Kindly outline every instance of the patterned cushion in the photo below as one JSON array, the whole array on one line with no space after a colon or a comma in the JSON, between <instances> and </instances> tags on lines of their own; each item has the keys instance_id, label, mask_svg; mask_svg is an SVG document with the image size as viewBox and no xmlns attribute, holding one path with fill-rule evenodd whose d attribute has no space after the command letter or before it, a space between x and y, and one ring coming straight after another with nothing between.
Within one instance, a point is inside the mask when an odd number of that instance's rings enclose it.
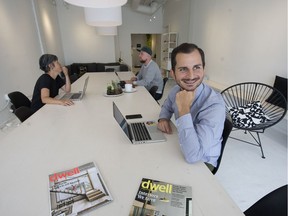
<instances>
[{"instance_id":1,"label":"patterned cushion","mask_svg":"<svg viewBox=\"0 0 288 216\"><path fill-rule=\"evenodd\" d=\"M229 112L231 115L233 124L236 126L243 128L249 128L254 127L259 124L263 123L270 120L269 118L264 112L261 104L260 101L254 101L256 102L248 103L247 105L236 107L231 107L229 108Z\"/></svg>"}]
</instances>

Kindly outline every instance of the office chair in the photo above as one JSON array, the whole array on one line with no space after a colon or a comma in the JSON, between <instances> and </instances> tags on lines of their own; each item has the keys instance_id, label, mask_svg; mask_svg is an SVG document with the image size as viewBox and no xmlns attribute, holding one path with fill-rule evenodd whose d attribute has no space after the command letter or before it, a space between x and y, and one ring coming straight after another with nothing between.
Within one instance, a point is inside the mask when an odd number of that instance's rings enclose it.
<instances>
[{"instance_id":1,"label":"office chair","mask_svg":"<svg viewBox=\"0 0 288 216\"><path fill-rule=\"evenodd\" d=\"M15 91L10 93L9 92L8 97L9 97L12 104L12 105L11 109L12 107L13 112L18 108L22 106L25 106L30 108L31 104L31 101L22 93L18 91Z\"/></svg>"},{"instance_id":2,"label":"office chair","mask_svg":"<svg viewBox=\"0 0 288 216\"><path fill-rule=\"evenodd\" d=\"M287 103L285 98L281 92L275 88L271 86L262 83L252 82L246 82L233 85L227 88L221 92L223 98L226 105L226 113L231 116L234 129L231 131L238 130L243 130L245 134L249 133L252 137L255 142L251 142L233 137L229 136L232 138L246 143L260 147L262 155L262 158L265 158L264 153L261 142L259 133L264 133L265 129L274 125L280 121L285 115L287 110ZM254 136L255 133L257 137Z\"/></svg>"},{"instance_id":3,"label":"office chair","mask_svg":"<svg viewBox=\"0 0 288 216\"><path fill-rule=\"evenodd\" d=\"M274 190L263 197L246 210L244 213L247 216L287 216L287 184L283 186Z\"/></svg>"},{"instance_id":4,"label":"office chair","mask_svg":"<svg viewBox=\"0 0 288 216\"><path fill-rule=\"evenodd\" d=\"M230 119L230 117L226 117L224 124L224 128L223 130L222 137L221 148L220 155L217 161L217 166L213 169L212 173L213 173L214 176L218 170L219 169L222 158L222 157L224 150L225 146L231 131L232 131L233 125Z\"/></svg>"},{"instance_id":5,"label":"office chair","mask_svg":"<svg viewBox=\"0 0 288 216\"><path fill-rule=\"evenodd\" d=\"M166 84L168 80L168 77L164 77L163 80L163 84L162 93L160 97L160 99L159 97L157 102L161 99L164 93L164 89Z\"/></svg>"},{"instance_id":6,"label":"office chair","mask_svg":"<svg viewBox=\"0 0 288 216\"><path fill-rule=\"evenodd\" d=\"M21 122L23 122L28 118L34 113L30 107L22 106L18 108L14 111L14 113Z\"/></svg>"},{"instance_id":7,"label":"office chair","mask_svg":"<svg viewBox=\"0 0 288 216\"><path fill-rule=\"evenodd\" d=\"M155 99L156 91L158 90L158 86L152 86L150 90L149 91L149 92L154 99Z\"/></svg>"}]
</instances>

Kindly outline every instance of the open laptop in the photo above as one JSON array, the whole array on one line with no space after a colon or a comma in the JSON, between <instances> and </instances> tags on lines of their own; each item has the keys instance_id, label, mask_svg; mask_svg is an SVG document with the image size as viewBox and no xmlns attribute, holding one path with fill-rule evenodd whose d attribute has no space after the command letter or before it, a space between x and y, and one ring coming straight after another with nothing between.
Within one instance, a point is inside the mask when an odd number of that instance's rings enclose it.
<instances>
[{"instance_id":1,"label":"open laptop","mask_svg":"<svg viewBox=\"0 0 288 216\"><path fill-rule=\"evenodd\" d=\"M89 75L85 80L83 88L83 90L78 92L79 93L67 93L63 95L60 99L64 99L77 100L81 100L84 96L87 88L89 77Z\"/></svg>"},{"instance_id":2,"label":"open laptop","mask_svg":"<svg viewBox=\"0 0 288 216\"><path fill-rule=\"evenodd\" d=\"M131 123L129 124L114 102L113 103L113 115L115 119L121 128L132 143L133 144L139 144L148 143L161 142L166 141L166 139L162 132L157 128L157 124L155 121L137 122Z\"/></svg>"}]
</instances>

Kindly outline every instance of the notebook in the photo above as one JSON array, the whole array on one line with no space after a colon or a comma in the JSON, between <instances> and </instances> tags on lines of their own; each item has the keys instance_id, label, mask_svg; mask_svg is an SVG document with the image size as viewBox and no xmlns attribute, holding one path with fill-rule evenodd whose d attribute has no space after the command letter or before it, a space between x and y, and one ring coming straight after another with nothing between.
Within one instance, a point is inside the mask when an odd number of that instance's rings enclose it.
<instances>
[{"instance_id":1,"label":"notebook","mask_svg":"<svg viewBox=\"0 0 288 216\"><path fill-rule=\"evenodd\" d=\"M60 99L66 99L77 100L81 100L84 96L87 88L89 77L89 75L85 80L83 88L83 90L78 92L79 93L67 93L63 95Z\"/></svg>"},{"instance_id":2,"label":"notebook","mask_svg":"<svg viewBox=\"0 0 288 216\"><path fill-rule=\"evenodd\" d=\"M136 122L132 123L128 123L127 121L114 102L113 103L113 115L115 119L121 128L132 143L133 144L140 144L157 142L161 142L166 141L166 139L162 132L157 128L157 122L155 121Z\"/></svg>"}]
</instances>

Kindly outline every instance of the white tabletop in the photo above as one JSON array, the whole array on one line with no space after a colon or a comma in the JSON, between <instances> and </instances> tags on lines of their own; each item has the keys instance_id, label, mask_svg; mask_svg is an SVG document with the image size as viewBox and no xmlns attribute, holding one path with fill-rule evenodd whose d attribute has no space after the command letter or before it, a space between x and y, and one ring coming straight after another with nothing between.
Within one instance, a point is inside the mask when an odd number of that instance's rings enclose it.
<instances>
[{"instance_id":1,"label":"white tabletop","mask_svg":"<svg viewBox=\"0 0 288 216\"><path fill-rule=\"evenodd\" d=\"M89 73L90 77L86 94L83 100L75 102L73 106L67 107L56 105L46 105L3 139L0 144L0 209L1 215L9 216L22 215L49 215L49 203L48 174L72 168L93 161L97 164L114 199L112 203L89 212L88 215L106 216L115 215L126 216L129 212L140 182L143 177L155 179L182 185L191 185L193 189L192 193L193 199L193 216L232 216L243 215L241 211L227 194L217 180L206 167L203 163L190 164L186 163L180 151L175 126L172 135L166 135L167 142L150 144L132 145L114 119L112 112L112 101L116 103L124 115L140 113L144 117L140 120L148 120L157 119L161 108L143 87L137 87L136 93L126 93L118 97L103 97L108 83L117 79L116 74L107 72L105 73ZM72 85L72 91L77 91L82 88L87 73ZM120 79L128 79L132 74L128 72L119 72Z\"/></svg>"}]
</instances>

